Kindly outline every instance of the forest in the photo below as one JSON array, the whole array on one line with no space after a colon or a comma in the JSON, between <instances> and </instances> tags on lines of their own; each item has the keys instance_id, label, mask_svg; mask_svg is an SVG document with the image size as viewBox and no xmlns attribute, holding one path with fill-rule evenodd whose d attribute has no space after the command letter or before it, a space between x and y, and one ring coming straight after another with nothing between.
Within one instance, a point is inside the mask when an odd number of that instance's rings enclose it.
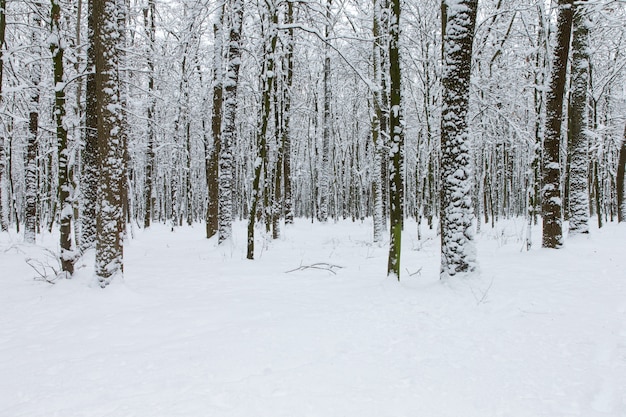
<instances>
[{"instance_id":1,"label":"forest","mask_svg":"<svg viewBox=\"0 0 626 417\"><path fill-rule=\"evenodd\" d=\"M524 217L531 226L543 221L543 246L557 248L563 244L562 221L569 221L569 234L587 233L591 215L599 224L624 218L624 102L624 1L424 1L375 0L277 1L130 1L3 1L0 6L1 82L0 182L2 230L22 228L25 242L35 242L37 233L58 228L60 269L69 277L77 260L88 248L96 248L96 274L104 288L123 268L123 245L131 227L148 228L155 222L177 227L205 222L207 239L217 235L220 244L231 238L233 220L247 220L247 258L254 259L255 232L281 236L281 227L300 217L323 223L332 219L373 220L372 243L389 242L388 274L400 278L400 242L404 218L415 218L418 230L437 227L441 238L441 276L451 276L475 269L474 233L503 219Z\"/></svg>"},{"instance_id":2,"label":"forest","mask_svg":"<svg viewBox=\"0 0 626 417\"><path fill-rule=\"evenodd\" d=\"M459 417L626 417L626 169L626 0L0 0L0 417L122 417L141 416L294 417Z\"/></svg>"}]
</instances>

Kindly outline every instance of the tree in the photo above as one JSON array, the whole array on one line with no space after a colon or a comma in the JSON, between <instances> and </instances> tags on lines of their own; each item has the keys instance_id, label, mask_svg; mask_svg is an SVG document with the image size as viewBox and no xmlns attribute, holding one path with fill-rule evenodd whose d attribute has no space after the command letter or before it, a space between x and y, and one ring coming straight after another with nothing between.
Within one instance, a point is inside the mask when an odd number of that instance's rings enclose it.
<instances>
[{"instance_id":1,"label":"tree","mask_svg":"<svg viewBox=\"0 0 626 417\"><path fill-rule=\"evenodd\" d=\"M223 43L224 5L217 10L213 26L214 37L213 60L213 101L211 123L211 129L213 141L211 149L208 143L205 143L206 150L206 175L208 194L208 201L206 219L206 237L210 238L218 232L218 208L219 190L218 183L219 173L218 158L220 153L223 104L223 66L222 62L223 48Z\"/></svg>"},{"instance_id":2,"label":"tree","mask_svg":"<svg viewBox=\"0 0 626 417\"><path fill-rule=\"evenodd\" d=\"M331 87L330 80L331 74L330 41L331 22L332 16L331 14L332 0L326 0L326 19L324 33L324 57L323 80L323 111L322 134L322 162L320 171L319 188L320 197L319 218L321 222L326 222L328 218L330 186L330 151L331 129L331 111L330 107L331 95Z\"/></svg>"},{"instance_id":3,"label":"tree","mask_svg":"<svg viewBox=\"0 0 626 417\"><path fill-rule=\"evenodd\" d=\"M478 0L446 0L447 19L443 46L444 68L443 78L441 134L441 210L440 214L441 230L441 278L453 276L459 273L470 272L476 268L476 258L472 226L471 183L472 178L468 120L469 95L472 51Z\"/></svg>"},{"instance_id":4,"label":"tree","mask_svg":"<svg viewBox=\"0 0 626 417\"><path fill-rule=\"evenodd\" d=\"M268 19L267 26L267 33L264 34L264 51L263 68L261 76L261 106L257 131L256 140L257 149L259 154L255 159L254 168L254 173L252 189L252 201L249 215L247 241L247 259L254 259L254 230L257 208L261 193L260 185L261 175L264 168L267 170L267 135L269 119L276 75L276 63L274 58L278 39L278 15L275 2L267 0L262 15ZM270 191L266 186L265 190L266 196Z\"/></svg>"},{"instance_id":5,"label":"tree","mask_svg":"<svg viewBox=\"0 0 626 417\"><path fill-rule=\"evenodd\" d=\"M84 144L82 155L81 178L81 224L82 236L80 244L82 251L95 247L96 238L96 210L98 199L99 170L98 141L98 109L95 64L96 58L95 54L94 23L93 5L95 0L89 0L87 16L88 36L87 58L86 60L87 70L85 90L85 121Z\"/></svg>"},{"instance_id":6,"label":"tree","mask_svg":"<svg viewBox=\"0 0 626 417\"><path fill-rule=\"evenodd\" d=\"M50 49L52 56L54 79L54 88L55 94L54 111L56 128L58 161L58 195L60 206L60 246L61 250L60 257L62 271L69 277L74 273L75 254L72 247L71 228L73 213L72 192L73 188L70 176L70 150L68 144L68 136L66 116L66 106L64 70L64 57L65 43L61 26L62 18L60 5L57 0L51 0L51 26Z\"/></svg>"},{"instance_id":7,"label":"tree","mask_svg":"<svg viewBox=\"0 0 626 417\"><path fill-rule=\"evenodd\" d=\"M559 248L563 245L562 225L561 172L560 152L561 130L563 111L563 103L566 80L573 12L573 0L559 0L559 13L557 25L557 41L553 54L552 75L546 103L546 121L545 136L543 148L543 167L542 176L543 180L542 197L543 230L542 235L542 246L546 248Z\"/></svg>"},{"instance_id":8,"label":"tree","mask_svg":"<svg viewBox=\"0 0 626 417\"><path fill-rule=\"evenodd\" d=\"M148 42L148 47L146 53L146 58L148 70L148 103L146 116L148 123L145 176L144 199L145 210L144 217L144 228L149 228L154 214L155 204L153 185L155 173L155 115L155 68L154 59L155 53L156 31L155 19L156 11L156 4L155 0L148 0L147 6L143 8L144 24L144 29Z\"/></svg>"},{"instance_id":9,"label":"tree","mask_svg":"<svg viewBox=\"0 0 626 417\"><path fill-rule=\"evenodd\" d=\"M243 18L243 0L228 0L227 5L230 15L230 23L228 43L228 51L226 61L226 72L224 78L224 108L220 150L219 155L219 230L218 240L221 244L232 237L233 196L233 179L234 171L233 148L237 135L236 127L237 91L241 58L241 37Z\"/></svg>"},{"instance_id":10,"label":"tree","mask_svg":"<svg viewBox=\"0 0 626 417\"><path fill-rule=\"evenodd\" d=\"M124 159L124 140L121 99L121 89L118 71L122 52L120 42L123 38L120 34L120 20L118 14L124 12L118 0L93 1L92 9L94 26L94 44L97 100L99 165L100 174L98 192L96 252L96 274L100 286L104 288L117 276L123 276L123 241L125 224L124 213L124 204L126 177Z\"/></svg>"},{"instance_id":11,"label":"tree","mask_svg":"<svg viewBox=\"0 0 626 417\"><path fill-rule=\"evenodd\" d=\"M568 113L569 119L568 127L570 140L568 152L570 157L569 184L569 207L570 211L569 228L569 234L589 233L588 221L589 217L588 156L588 140L587 136L588 124L587 108L588 101L589 79L588 75L589 65L589 32L585 8L578 4L575 9L573 20L572 59L570 104Z\"/></svg>"},{"instance_id":12,"label":"tree","mask_svg":"<svg viewBox=\"0 0 626 417\"><path fill-rule=\"evenodd\" d=\"M401 234L403 226L404 210L403 192L404 188L403 176L404 154L404 129L402 117L401 88L401 75L399 49L400 17L400 0L391 0L391 9L389 27L390 43L389 41L390 106L389 128L390 134L390 184L389 188L390 198L390 243L388 263L388 275L392 275L400 279Z\"/></svg>"},{"instance_id":13,"label":"tree","mask_svg":"<svg viewBox=\"0 0 626 417\"><path fill-rule=\"evenodd\" d=\"M32 60L29 70L31 88L29 108L29 133L27 143L27 149L25 165L25 213L24 220L25 224L24 233L24 240L29 243L35 243L35 239L37 227L37 185L38 179L37 170L37 159L39 116L39 109L41 73L41 59L43 58L41 48L41 18L38 10L32 13L31 23L32 27L31 38L33 51ZM38 9L41 8L41 3L37 3Z\"/></svg>"},{"instance_id":14,"label":"tree","mask_svg":"<svg viewBox=\"0 0 626 417\"><path fill-rule=\"evenodd\" d=\"M619 153L619 158L617 170L616 186L617 190L618 218L618 222L626 222L626 192L625 188L626 174L626 127L625 127Z\"/></svg>"},{"instance_id":15,"label":"tree","mask_svg":"<svg viewBox=\"0 0 626 417\"><path fill-rule=\"evenodd\" d=\"M5 162L5 128L3 122L0 132L0 230L5 232L8 228L7 215L8 204L6 199L5 186L5 171L6 167ZM3 84L4 66L3 58L5 46L6 20L6 0L0 0L0 105L4 101L4 97L2 88Z\"/></svg>"}]
</instances>

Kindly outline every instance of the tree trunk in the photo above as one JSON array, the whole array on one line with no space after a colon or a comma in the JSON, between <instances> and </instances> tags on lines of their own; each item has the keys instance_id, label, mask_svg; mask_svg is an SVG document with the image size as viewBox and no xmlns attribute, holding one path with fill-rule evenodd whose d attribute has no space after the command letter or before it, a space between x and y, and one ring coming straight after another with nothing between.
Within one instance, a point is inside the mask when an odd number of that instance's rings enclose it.
<instances>
[{"instance_id":1,"label":"tree trunk","mask_svg":"<svg viewBox=\"0 0 626 417\"><path fill-rule=\"evenodd\" d=\"M390 133L390 182L389 186L390 200L390 241L387 276L394 276L400 281L401 232L403 227L404 209L404 184L403 180L404 158L404 132L402 116L401 89L401 77L399 47L400 17L400 0L391 0L391 10L389 26L390 43L389 41L390 107L389 129Z\"/></svg>"},{"instance_id":2,"label":"tree trunk","mask_svg":"<svg viewBox=\"0 0 626 417\"><path fill-rule=\"evenodd\" d=\"M94 48L95 58L98 126L99 164L100 177L98 191L97 222L96 251L96 264L95 273L102 288L106 287L114 278L123 276L124 201L126 180L124 159L123 118L120 99L121 95L118 72L121 59L120 30L117 16L119 12L116 0L100 0L93 2L92 10L94 22Z\"/></svg>"},{"instance_id":3,"label":"tree trunk","mask_svg":"<svg viewBox=\"0 0 626 417\"><path fill-rule=\"evenodd\" d=\"M573 11L573 0L560 0L557 34L557 43L554 50L552 76L546 102L546 122L543 158L543 178L542 201L543 227L542 246L546 248L559 248L563 245L562 225L561 172L560 151L562 114L569 50Z\"/></svg>"},{"instance_id":4,"label":"tree trunk","mask_svg":"<svg viewBox=\"0 0 626 417\"><path fill-rule=\"evenodd\" d=\"M441 278L453 276L458 273L471 272L476 268L476 259L474 239L474 233L472 229L471 185L472 177L468 122L467 118L469 98L472 51L478 0L447 0L447 21L445 31L444 47L443 100L441 131L441 212L440 216L441 226Z\"/></svg>"},{"instance_id":5,"label":"tree trunk","mask_svg":"<svg viewBox=\"0 0 626 417\"><path fill-rule=\"evenodd\" d=\"M6 164L5 163L5 127L1 125L0 136L0 231L4 231L8 230L8 204L6 192L5 177ZM6 0L0 0L0 103L3 101L4 97L2 92L4 63L3 58L5 43L6 21Z\"/></svg>"},{"instance_id":6,"label":"tree trunk","mask_svg":"<svg viewBox=\"0 0 626 417\"><path fill-rule=\"evenodd\" d=\"M329 44L332 0L326 0L326 14L324 54L323 85L324 96L323 109L322 146L322 162L319 183L320 202L319 211L319 221L324 222L328 221L329 209L330 187L330 154L331 116L330 111L331 89L331 68L330 49Z\"/></svg>"},{"instance_id":7,"label":"tree trunk","mask_svg":"<svg viewBox=\"0 0 626 417\"><path fill-rule=\"evenodd\" d=\"M588 123L587 106L589 82L588 68L589 64L589 32L585 9L577 4L573 19L572 59L572 69L571 80L572 88L570 99L568 127L571 141L570 140L568 153L570 157L569 182L569 234L589 233L588 221L589 217L588 162L588 140L587 133Z\"/></svg>"},{"instance_id":8,"label":"tree trunk","mask_svg":"<svg viewBox=\"0 0 626 417\"><path fill-rule=\"evenodd\" d=\"M37 159L39 111L39 85L41 78L41 68L40 61L42 57L40 33L41 27L41 19L38 13L34 11L32 21L32 34L31 39L34 59L30 69L31 92L30 99L29 122L29 132L27 146L27 151L25 165L25 220L24 240L28 243L34 244L35 240L37 225ZM42 6L39 2L37 5L38 9Z\"/></svg>"},{"instance_id":9,"label":"tree trunk","mask_svg":"<svg viewBox=\"0 0 626 417\"><path fill-rule=\"evenodd\" d=\"M70 176L70 150L68 144L68 134L64 119L66 114L65 103L63 55L64 51L61 24L61 9L57 0L52 0L51 15L52 34L50 48L52 54L54 75L55 95L54 111L56 126L58 161L58 177L60 212L60 254L61 268L68 278L73 274L74 270L75 253L72 249L71 232L71 225L73 213L71 192L73 188Z\"/></svg>"},{"instance_id":10,"label":"tree trunk","mask_svg":"<svg viewBox=\"0 0 626 417\"><path fill-rule=\"evenodd\" d=\"M266 10L269 20L268 37L265 41L263 72L261 76L261 89L262 93L259 126L257 130L256 143L259 154L256 158L254 166L254 176L252 188L252 199L249 217L247 235L247 259L254 259L254 228L258 203L261 193L260 184L262 171L267 168L267 131L271 107L271 101L275 76L275 63L274 58L278 37L277 29L278 17L276 9L273 3L270 10ZM266 195L270 192L269 187L265 189Z\"/></svg>"},{"instance_id":11,"label":"tree trunk","mask_svg":"<svg viewBox=\"0 0 626 417\"><path fill-rule=\"evenodd\" d=\"M206 175L208 195L206 222L206 237L210 238L218 232L218 201L219 197L218 188L219 169L218 158L220 151L223 103L223 87L222 83L223 73L222 54L223 56L223 43L224 5L218 9L213 26L214 37L213 58L213 99L211 123L213 142L206 155ZM204 144L207 148L209 144Z\"/></svg>"},{"instance_id":12,"label":"tree trunk","mask_svg":"<svg viewBox=\"0 0 626 417\"><path fill-rule=\"evenodd\" d=\"M154 81L155 73L155 66L154 62L156 35L155 17L156 13L156 4L155 0L148 0L148 5L143 9L144 21L144 28L149 44L146 54L146 58L148 70L148 91L147 122L147 143L144 193L144 228L150 227L154 214L156 202L155 193L153 188L155 168L155 96L155 85Z\"/></svg>"},{"instance_id":13,"label":"tree trunk","mask_svg":"<svg viewBox=\"0 0 626 417\"><path fill-rule=\"evenodd\" d=\"M221 244L232 237L232 218L233 196L232 184L234 171L233 148L237 133L235 123L237 100L237 87L239 74L241 51L240 43L243 17L243 0L228 0L228 9L231 13L226 73L224 79L223 123L221 137L221 146L219 154L219 201L218 208L219 216L218 240Z\"/></svg>"},{"instance_id":14,"label":"tree trunk","mask_svg":"<svg viewBox=\"0 0 626 417\"><path fill-rule=\"evenodd\" d=\"M293 58L294 38L294 29L289 27L287 42L285 46L286 50L285 59L285 66L287 71L283 96L283 123L282 130L283 154L283 166L284 206L285 224L293 224L294 218L292 195L291 168L291 131L290 127L291 115L291 100L294 66ZM287 2L287 13L285 21L286 25L293 24L294 19L293 14L293 2Z\"/></svg>"},{"instance_id":15,"label":"tree trunk","mask_svg":"<svg viewBox=\"0 0 626 417\"><path fill-rule=\"evenodd\" d=\"M618 222L626 222L626 192L625 188L626 174L626 126L620 147L616 181L618 212Z\"/></svg>"}]
</instances>

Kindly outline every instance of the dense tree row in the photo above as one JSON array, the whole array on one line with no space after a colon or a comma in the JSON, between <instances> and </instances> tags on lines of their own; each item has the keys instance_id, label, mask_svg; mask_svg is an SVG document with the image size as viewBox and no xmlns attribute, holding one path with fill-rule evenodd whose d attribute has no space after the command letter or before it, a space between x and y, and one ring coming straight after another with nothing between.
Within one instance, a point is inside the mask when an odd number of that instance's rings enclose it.
<instances>
[{"instance_id":1,"label":"dense tree row","mask_svg":"<svg viewBox=\"0 0 626 417\"><path fill-rule=\"evenodd\" d=\"M556 248L563 244L562 220L569 220L569 234L588 233L590 215L599 223L626 218L624 183L626 148L624 142L626 7L623 1L463 0L431 0L412 2L393 0L348 1L210 0L93 0L0 1L0 224L3 230L15 226L31 244L43 229L60 228L59 258L64 272L71 276L75 260L91 247L96 249L96 273L103 287L123 271L123 237L136 226L150 227L153 222L167 223L171 228L205 221L207 237L229 242L234 218L248 221L247 257L254 258L255 231L280 237L281 225L299 217L327 223L331 219L373 219L372 242L380 245L389 229L389 275L400 276L400 241L405 217L414 217L419 227L439 227L442 243L442 278L475 269L474 233L504 218L525 216L530 226L543 217L543 246Z\"/></svg>"}]
</instances>

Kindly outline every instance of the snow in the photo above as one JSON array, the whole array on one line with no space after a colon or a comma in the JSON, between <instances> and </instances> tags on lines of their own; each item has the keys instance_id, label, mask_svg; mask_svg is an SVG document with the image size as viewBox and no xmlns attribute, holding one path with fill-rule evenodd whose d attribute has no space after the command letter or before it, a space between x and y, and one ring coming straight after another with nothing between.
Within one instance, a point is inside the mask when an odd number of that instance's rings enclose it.
<instances>
[{"instance_id":1,"label":"snow","mask_svg":"<svg viewBox=\"0 0 626 417\"><path fill-rule=\"evenodd\" d=\"M284 239L273 242L258 232L258 260L246 261L245 222L235 222L232 242L225 246L204 238L204 226L179 227L174 234L163 224L135 232L135 238L125 244L125 279L116 279L107 289L99 289L93 278L93 253L80 261L74 280L59 280L53 285L32 278L37 274L24 261L55 265L46 248L56 249L57 235L38 236L39 246L25 244L14 232L0 233L0 416L156 416L329 416L509 416L626 416L626 259L623 255L626 226L611 224L586 236L578 235L559 250L540 249L539 239L531 252L521 252L526 234L524 219L502 222L494 230L485 225L477 238L481 275L439 281L439 238L429 229L418 242L413 221L405 222L402 281L386 278L387 248L371 244L372 221L318 224L297 218L295 225L283 228ZM531 234L541 239L539 228ZM331 273L323 263L334 266ZM318 268L305 268L319 262Z\"/></svg>"}]
</instances>

